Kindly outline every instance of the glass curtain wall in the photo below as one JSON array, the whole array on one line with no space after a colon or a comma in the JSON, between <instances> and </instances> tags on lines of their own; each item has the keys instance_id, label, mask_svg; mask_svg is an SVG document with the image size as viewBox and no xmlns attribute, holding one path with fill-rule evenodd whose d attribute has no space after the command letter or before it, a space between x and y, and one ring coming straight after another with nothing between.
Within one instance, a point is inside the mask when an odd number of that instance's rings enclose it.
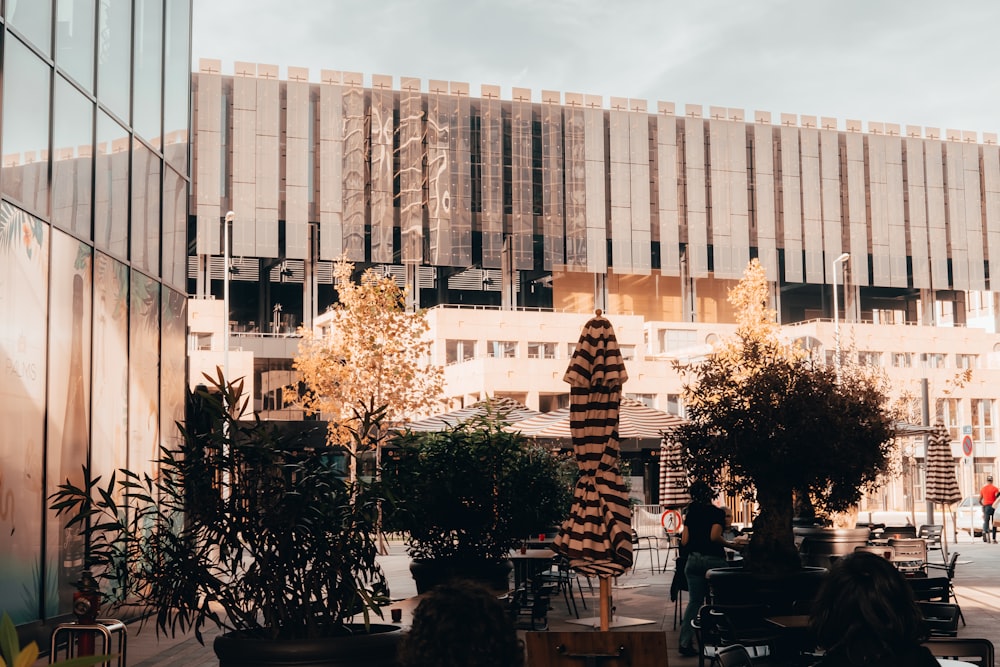
<instances>
[{"instance_id":1,"label":"glass curtain wall","mask_svg":"<svg viewBox=\"0 0 1000 667\"><path fill-rule=\"evenodd\" d=\"M47 507L46 497L65 481L81 484L84 464L101 476L120 466L153 473L157 446L177 440L175 422L183 419L186 373L185 225L188 193L187 144L189 133L191 0L6 0L0 20L0 47L3 51L0 98L0 320L0 518L0 605L26 633L45 643L54 624L71 618L72 595L85 561L84 545Z\"/></svg>"}]
</instances>

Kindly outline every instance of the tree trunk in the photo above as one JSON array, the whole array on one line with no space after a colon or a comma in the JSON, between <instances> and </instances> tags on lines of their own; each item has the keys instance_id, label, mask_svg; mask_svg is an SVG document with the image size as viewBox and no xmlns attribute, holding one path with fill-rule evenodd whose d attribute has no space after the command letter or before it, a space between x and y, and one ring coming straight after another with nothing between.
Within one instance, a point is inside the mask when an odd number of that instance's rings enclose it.
<instances>
[{"instance_id":1,"label":"tree trunk","mask_svg":"<svg viewBox=\"0 0 1000 667\"><path fill-rule=\"evenodd\" d=\"M792 525L793 511L793 490L787 487L766 489L757 487L757 496L760 512L753 522L753 533L747 552L746 568L753 571L771 573L794 571L801 567L799 556L795 545Z\"/></svg>"}]
</instances>

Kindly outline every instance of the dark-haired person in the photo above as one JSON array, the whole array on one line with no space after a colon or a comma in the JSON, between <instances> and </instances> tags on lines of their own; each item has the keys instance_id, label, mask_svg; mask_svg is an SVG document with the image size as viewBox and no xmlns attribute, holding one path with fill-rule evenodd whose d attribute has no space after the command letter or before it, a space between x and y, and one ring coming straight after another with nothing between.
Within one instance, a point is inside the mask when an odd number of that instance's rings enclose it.
<instances>
[{"instance_id":1,"label":"dark-haired person","mask_svg":"<svg viewBox=\"0 0 1000 667\"><path fill-rule=\"evenodd\" d=\"M939 664L928 649L920 644L927 638L925 624L910 587L901 573L885 558L869 552L854 552L838 559L832 566L813 602L810 623L818 644L826 653L816 667L853 667L857 666L902 667L935 667Z\"/></svg>"},{"instance_id":2,"label":"dark-haired person","mask_svg":"<svg viewBox=\"0 0 1000 667\"><path fill-rule=\"evenodd\" d=\"M522 667L524 660L524 650L513 622L502 603L488 589L475 583L463 581L436 586L420 602L414 612L412 624L400 647L400 666L405 667Z\"/></svg>"},{"instance_id":3,"label":"dark-haired person","mask_svg":"<svg viewBox=\"0 0 1000 667\"><path fill-rule=\"evenodd\" d=\"M681 540L681 548L687 555L685 570L689 594L688 602L682 619L679 642L679 652L685 656L695 656L699 652L693 645L694 631L691 622L697 615L707 596L707 584L706 573L710 569L728 566L725 554L726 542L722 534L726 524L725 511L712 503L716 494L709 485L701 481L696 481L689 486L691 501L687 508Z\"/></svg>"}]
</instances>

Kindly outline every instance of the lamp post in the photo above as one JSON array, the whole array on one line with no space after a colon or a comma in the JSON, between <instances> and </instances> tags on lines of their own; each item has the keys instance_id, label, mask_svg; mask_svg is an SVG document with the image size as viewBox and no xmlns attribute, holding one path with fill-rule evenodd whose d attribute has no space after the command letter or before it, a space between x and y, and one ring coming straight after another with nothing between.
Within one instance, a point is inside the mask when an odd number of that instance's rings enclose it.
<instances>
[{"instance_id":1,"label":"lamp post","mask_svg":"<svg viewBox=\"0 0 1000 667\"><path fill-rule=\"evenodd\" d=\"M233 211L228 211L225 216L223 234L224 256L224 283L223 287L224 315L223 362L223 373L226 383L230 382L229 371L230 299L229 289L230 271L230 253L229 230L230 226L234 219L235 215Z\"/></svg>"},{"instance_id":2,"label":"lamp post","mask_svg":"<svg viewBox=\"0 0 1000 667\"><path fill-rule=\"evenodd\" d=\"M841 351L840 346L839 315L838 290L837 279L837 265L847 262L850 257L849 253L843 253L832 262L833 294L834 320L835 356L834 360L837 380L839 384L840 376Z\"/></svg>"}]
</instances>

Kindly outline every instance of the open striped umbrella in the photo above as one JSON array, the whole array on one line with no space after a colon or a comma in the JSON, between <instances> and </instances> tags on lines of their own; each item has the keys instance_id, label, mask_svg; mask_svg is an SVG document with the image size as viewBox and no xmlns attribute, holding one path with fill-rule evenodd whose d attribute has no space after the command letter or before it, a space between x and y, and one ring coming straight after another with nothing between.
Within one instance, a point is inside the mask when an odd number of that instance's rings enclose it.
<instances>
[{"instance_id":1,"label":"open striped umbrella","mask_svg":"<svg viewBox=\"0 0 1000 667\"><path fill-rule=\"evenodd\" d=\"M607 630L610 623L610 577L621 574L632 565L631 511L618 464L619 449L618 430L619 406L623 384L628 378L612 326L599 310L585 325L564 378L570 384L571 432L575 457L581 473L575 489L572 510L555 541L555 548L570 559L571 566L581 573L599 576L601 584L601 630Z\"/></svg>"},{"instance_id":2,"label":"open striped umbrella","mask_svg":"<svg viewBox=\"0 0 1000 667\"><path fill-rule=\"evenodd\" d=\"M680 443L665 437L662 442L660 451L659 504L666 508L673 509L685 507L690 503L689 484L687 472L683 467L681 447Z\"/></svg>"},{"instance_id":3,"label":"open striped umbrella","mask_svg":"<svg viewBox=\"0 0 1000 667\"><path fill-rule=\"evenodd\" d=\"M926 474L926 482L925 497L929 502L941 504L943 516L946 511L946 506L960 501L962 497L958 484L955 468L955 461L951 451L949 432L942 422L938 420L927 440L925 456ZM947 559L946 531L942 531L942 548L943 554Z\"/></svg>"}]
</instances>

